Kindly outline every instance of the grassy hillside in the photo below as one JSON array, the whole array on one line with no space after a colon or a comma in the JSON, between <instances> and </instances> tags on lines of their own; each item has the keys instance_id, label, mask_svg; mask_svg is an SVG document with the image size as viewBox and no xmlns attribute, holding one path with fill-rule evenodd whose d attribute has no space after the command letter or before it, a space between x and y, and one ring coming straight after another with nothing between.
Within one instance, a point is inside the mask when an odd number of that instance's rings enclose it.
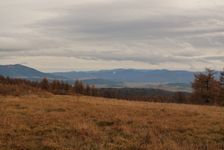
<instances>
[{"instance_id":1,"label":"grassy hillside","mask_svg":"<svg viewBox=\"0 0 224 150\"><path fill-rule=\"evenodd\" d=\"M199 106L189 105L167 104L110 100L101 98L83 97L61 96L40 97L36 96L28 96L26 97L0 97L0 150L77 150L81 149L85 150L112 149L128 150L161 149L170 149L174 150L181 149L185 150L200 149L224 149L224 108L220 107Z\"/></svg>"},{"instance_id":2,"label":"grassy hillside","mask_svg":"<svg viewBox=\"0 0 224 150\"><path fill-rule=\"evenodd\" d=\"M33 95L37 95L41 97L51 96L52 94L48 92L41 89L37 88L24 84L17 85L15 84L16 85L10 84L4 84L0 83L0 96L2 95L6 96L9 95L18 96Z\"/></svg>"}]
</instances>

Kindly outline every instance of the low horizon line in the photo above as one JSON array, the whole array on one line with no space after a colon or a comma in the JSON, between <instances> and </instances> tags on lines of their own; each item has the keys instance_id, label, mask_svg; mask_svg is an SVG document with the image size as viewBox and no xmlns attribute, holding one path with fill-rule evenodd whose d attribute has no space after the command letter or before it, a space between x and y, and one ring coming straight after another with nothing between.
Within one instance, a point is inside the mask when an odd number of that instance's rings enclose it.
<instances>
[{"instance_id":1,"label":"low horizon line","mask_svg":"<svg viewBox=\"0 0 224 150\"><path fill-rule=\"evenodd\" d=\"M0 66L14 66L19 65L30 68L37 70L41 72L50 73L62 73L73 72L90 72L105 71L120 70L137 70L141 71L154 70L159 70L163 71L161 70L170 71L180 71L193 72L197 73L195 72L203 72L203 70L196 70L180 69L172 69L162 68L154 69L138 68L119 68L105 69L85 70L81 70L77 69L77 71L74 69L75 70L61 71L44 71L40 69L38 69L35 67L29 65L16 63L17 64L0 64ZM211 67L206 67L203 69L209 68ZM214 70L217 71L222 71L220 70Z\"/></svg>"}]
</instances>

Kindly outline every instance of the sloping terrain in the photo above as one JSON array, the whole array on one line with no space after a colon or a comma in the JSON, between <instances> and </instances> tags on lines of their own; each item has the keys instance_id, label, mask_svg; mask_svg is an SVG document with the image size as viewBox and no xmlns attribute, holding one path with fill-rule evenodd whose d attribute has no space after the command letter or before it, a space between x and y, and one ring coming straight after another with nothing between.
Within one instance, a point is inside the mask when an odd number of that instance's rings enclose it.
<instances>
[{"instance_id":1,"label":"sloping terrain","mask_svg":"<svg viewBox=\"0 0 224 150\"><path fill-rule=\"evenodd\" d=\"M216 107L189 105L167 104L156 103L136 102L122 101L80 96L53 96L46 98L42 98L35 96L28 96L24 97L0 97L0 150L67 150L103 150L107 149L112 150L143 150L147 149L154 150L162 150L166 149L175 150L191 150L195 149L202 150L209 149L211 150L224 148L224 108L220 107Z\"/></svg>"},{"instance_id":2,"label":"sloping terrain","mask_svg":"<svg viewBox=\"0 0 224 150\"><path fill-rule=\"evenodd\" d=\"M35 80L39 80L43 78L56 79L63 79L63 78L58 76L46 73L44 73L32 68L18 64L14 65L0 65L0 75L7 76L13 78L19 78Z\"/></svg>"},{"instance_id":3,"label":"sloping terrain","mask_svg":"<svg viewBox=\"0 0 224 150\"><path fill-rule=\"evenodd\" d=\"M24 85L8 84L4 84L0 83L0 95L7 96L9 95L18 96L35 95L42 96L48 96L52 95L52 94L44 90L42 90L38 88L32 87L28 85L22 84Z\"/></svg>"}]
</instances>

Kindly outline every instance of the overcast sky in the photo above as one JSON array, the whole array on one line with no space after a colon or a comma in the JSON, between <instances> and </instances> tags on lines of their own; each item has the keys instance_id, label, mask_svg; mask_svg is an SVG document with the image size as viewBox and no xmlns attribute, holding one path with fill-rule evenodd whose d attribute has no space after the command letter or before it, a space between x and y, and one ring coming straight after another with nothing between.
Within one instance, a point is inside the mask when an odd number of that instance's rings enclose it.
<instances>
[{"instance_id":1,"label":"overcast sky","mask_svg":"<svg viewBox=\"0 0 224 150\"><path fill-rule=\"evenodd\" d=\"M33 67L45 71L91 70L122 68L159 69L201 70L208 66L217 69L224 68L224 0L117 0L14 0L0 0L0 64L13 64L18 63Z\"/></svg>"}]
</instances>

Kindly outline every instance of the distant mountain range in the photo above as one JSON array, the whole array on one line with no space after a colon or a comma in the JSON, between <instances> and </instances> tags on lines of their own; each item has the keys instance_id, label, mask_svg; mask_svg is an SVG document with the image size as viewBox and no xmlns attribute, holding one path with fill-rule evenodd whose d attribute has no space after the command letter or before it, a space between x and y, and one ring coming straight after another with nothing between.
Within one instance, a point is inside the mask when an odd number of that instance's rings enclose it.
<instances>
[{"instance_id":1,"label":"distant mountain range","mask_svg":"<svg viewBox=\"0 0 224 150\"><path fill-rule=\"evenodd\" d=\"M184 71L179 71L159 70L145 70L125 69L117 69L113 70L109 70L95 71L75 72L77 71L71 72L53 73L53 75L66 77L72 79L102 79L116 81L124 82L128 82L153 83L188 83L192 81L194 76L194 72Z\"/></svg>"},{"instance_id":2,"label":"distant mountain range","mask_svg":"<svg viewBox=\"0 0 224 150\"><path fill-rule=\"evenodd\" d=\"M99 87L129 87L150 88L156 88L172 90L177 90L190 91L190 84L194 77L194 72L187 71L173 70L175 71L167 70L147 70L125 69L104 70L98 71L83 71L79 72L75 71L69 72L44 73L32 68L18 64L14 65L0 65L0 75L7 76L15 78L22 78L32 80L39 80L43 78L47 78L51 80L57 79L58 80L62 80L66 81L70 83L74 82L76 80L82 80L86 83L90 84L94 84Z\"/></svg>"},{"instance_id":3,"label":"distant mountain range","mask_svg":"<svg viewBox=\"0 0 224 150\"><path fill-rule=\"evenodd\" d=\"M16 65L0 65L0 75L6 76L14 78L20 78L32 80L39 80L43 78L56 79L58 79L61 78L57 76L49 73L44 73L32 68L18 64L14 64ZM63 76L62 78L64 78Z\"/></svg>"}]
</instances>

